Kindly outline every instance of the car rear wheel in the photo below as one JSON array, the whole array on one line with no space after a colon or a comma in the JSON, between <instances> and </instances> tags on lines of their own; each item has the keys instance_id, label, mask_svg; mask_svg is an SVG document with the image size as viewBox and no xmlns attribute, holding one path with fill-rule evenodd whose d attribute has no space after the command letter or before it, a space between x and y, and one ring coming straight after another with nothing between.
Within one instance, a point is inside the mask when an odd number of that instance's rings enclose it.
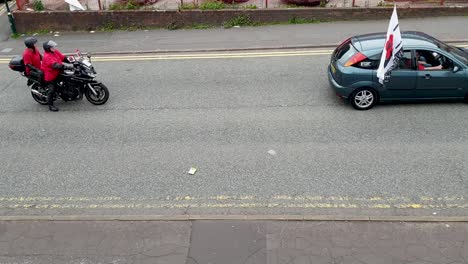
<instances>
[{"instance_id":1,"label":"car rear wheel","mask_svg":"<svg viewBox=\"0 0 468 264\"><path fill-rule=\"evenodd\" d=\"M368 110L372 108L377 102L378 98L377 93L374 89L370 88L359 88L354 92L350 98L350 102L353 107L354 108L358 110Z\"/></svg>"}]
</instances>

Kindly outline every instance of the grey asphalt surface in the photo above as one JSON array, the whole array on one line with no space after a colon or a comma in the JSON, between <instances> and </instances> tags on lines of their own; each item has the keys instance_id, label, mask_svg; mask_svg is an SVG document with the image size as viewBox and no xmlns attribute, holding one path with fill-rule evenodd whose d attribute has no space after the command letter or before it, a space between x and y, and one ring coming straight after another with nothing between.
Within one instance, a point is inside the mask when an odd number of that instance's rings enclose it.
<instances>
[{"instance_id":1,"label":"grey asphalt surface","mask_svg":"<svg viewBox=\"0 0 468 264\"><path fill-rule=\"evenodd\" d=\"M155 264L268 264L381 264L399 263L412 264L464 264L468 263L468 225L464 223L388 223L350 222L304 222L240 221L146 222L0 222L0 263L35 264L53 264L57 263L84 264L110 263L117 264L150 263Z\"/></svg>"},{"instance_id":2,"label":"grey asphalt surface","mask_svg":"<svg viewBox=\"0 0 468 264\"><path fill-rule=\"evenodd\" d=\"M66 33L60 32L56 38L55 33L37 36L41 43L49 39L55 40L60 45L63 52L74 52L77 47L83 51L96 53L103 52L119 52L185 50L228 49L264 48L292 46L337 45L350 36L367 33L380 32L386 32L389 18L382 18L382 20L368 21L348 21L312 24L294 25L282 25L225 29L220 28L201 30L159 30L123 32L123 31L92 33ZM413 30L425 32L443 40L468 40L468 28L461 26L468 23L468 17L464 17L444 17L409 19L400 19L400 26L402 31ZM0 42L0 50L7 48L13 48L12 52L6 54L0 53L0 56L11 56L11 54L21 54L23 47L22 38Z\"/></svg>"},{"instance_id":3,"label":"grey asphalt surface","mask_svg":"<svg viewBox=\"0 0 468 264\"><path fill-rule=\"evenodd\" d=\"M348 210L368 210L379 213L397 208L415 209L405 213L418 214L418 209L439 210L452 208L451 215L466 215L466 196L468 189L467 105L462 103L393 104L379 106L370 111L358 112L335 97L327 82L326 69L329 55L291 57L118 62L95 62L96 67L102 81L110 88L111 98L105 106L94 106L86 102L57 103L62 112L52 113L33 101L25 85L25 79L1 66L0 71L4 85L0 92L0 173L2 177L0 205L4 215L27 214L50 214L46 209L71 210L72 214L85 214L99 208L113 214L112 209L134 209L133 213L166 213L163 209L199 209L198 213L224 213L226 208L255 209L255 213L284 211L269 206L294 207L296 213L317 209L336 209L332 214L345 214ZM199 168L195 175L186 174L191 166ZM271 149L277 155L269 155Z\"/></svg>"}]
</instances>

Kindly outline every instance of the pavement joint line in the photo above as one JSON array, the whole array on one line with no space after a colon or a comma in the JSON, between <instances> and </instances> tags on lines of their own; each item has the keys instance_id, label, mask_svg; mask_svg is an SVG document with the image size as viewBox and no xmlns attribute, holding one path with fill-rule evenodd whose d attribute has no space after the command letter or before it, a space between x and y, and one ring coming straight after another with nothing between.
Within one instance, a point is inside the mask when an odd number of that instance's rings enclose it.
<instances>
[{"instance_id":1,"label":"pavement joint line","mask_svg":"<svg viewBox=\"0 0 468 264\"><path fill-rule=\"evenodd\" d=\"M92 221L98 222L109 221L229 221L308 221L325 221L348 222L438 222L468 222L468 216L395 216L343 215L66 215L42 216L38 215L23 216L19 215L17 216L0 216L0 222L22 221L26 222L31 221L69 222Z\"/></svg>"}]
</instances>

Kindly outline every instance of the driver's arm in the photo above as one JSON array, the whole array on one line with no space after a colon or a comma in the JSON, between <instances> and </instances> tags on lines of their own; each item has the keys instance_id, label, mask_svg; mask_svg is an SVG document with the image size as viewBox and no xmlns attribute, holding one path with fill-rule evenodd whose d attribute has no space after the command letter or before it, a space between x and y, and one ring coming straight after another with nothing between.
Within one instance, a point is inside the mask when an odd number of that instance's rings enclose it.
<instances>
[{"instance_id":1,"label":"driver's arm","mask_svg":"<svg viewBox=\"0 0 468 264\"><path fill-rule=\"evenodd\" d=\"M437 65L439 66L425 67L423 68L426 70L441 70L442 69L442 65Z\"/></svg>"}]
</instances>

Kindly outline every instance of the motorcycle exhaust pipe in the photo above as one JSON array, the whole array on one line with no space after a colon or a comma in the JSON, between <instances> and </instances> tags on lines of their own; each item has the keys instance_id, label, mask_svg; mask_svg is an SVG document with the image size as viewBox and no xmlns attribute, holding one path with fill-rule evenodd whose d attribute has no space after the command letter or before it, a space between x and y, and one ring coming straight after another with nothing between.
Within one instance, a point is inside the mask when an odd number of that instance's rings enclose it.
<instances>
[{"instance_id":1,"label":"motorcycle exhaust pipe","mask_svg":"<svg viewBox=\"0 0 468 264\"><path fill-rule=\"evenodd\" d=\"M34 89L31 89L31 92L36 95L41 97L46 98L46 96L45 96L41 93L38 91Z\"/></svg>"}]
</instances>

